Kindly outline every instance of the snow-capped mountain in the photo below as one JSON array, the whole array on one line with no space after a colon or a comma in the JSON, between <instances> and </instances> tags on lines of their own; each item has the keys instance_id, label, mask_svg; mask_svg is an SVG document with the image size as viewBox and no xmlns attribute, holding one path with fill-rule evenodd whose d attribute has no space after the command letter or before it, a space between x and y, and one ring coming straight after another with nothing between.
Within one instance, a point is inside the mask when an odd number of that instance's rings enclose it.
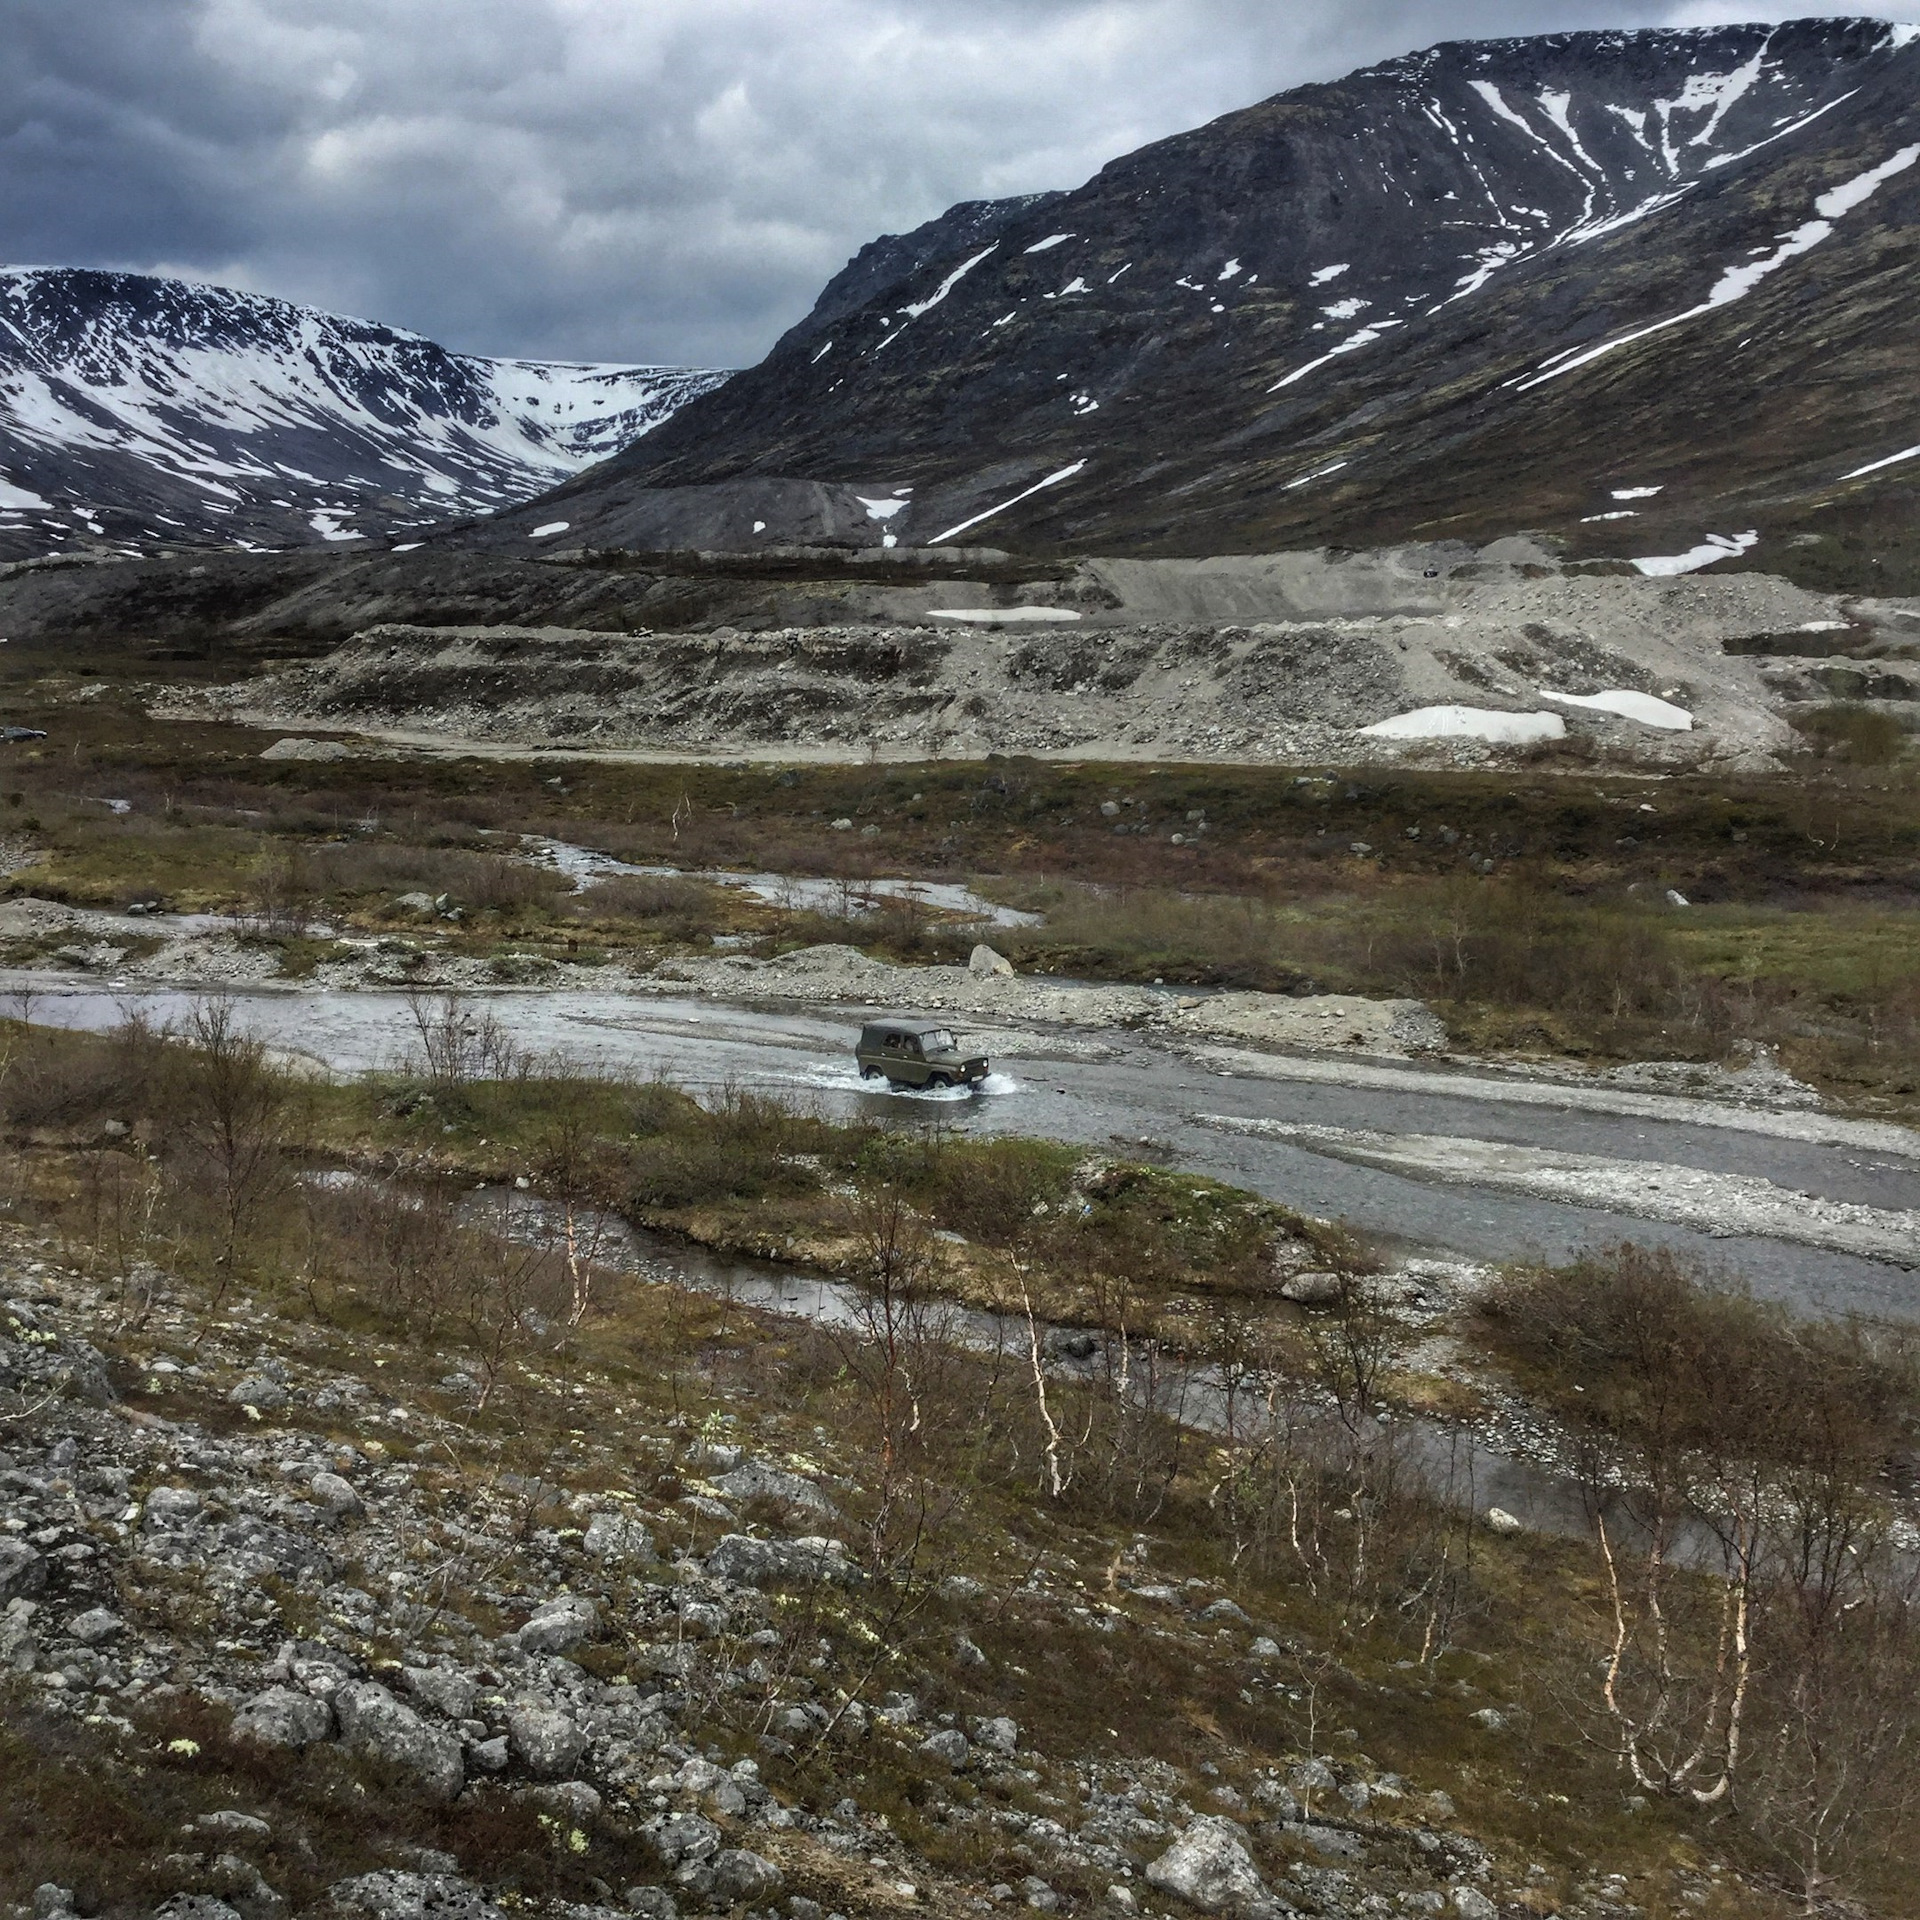
<instances>
[{"instance_id":1,"label":"snow-capped mountain","mask_svg":"<svg viewBox=\"0 0 1920 1920\"><path fill-rule=\"evenodd\" d=\"M647 545L691 519L690 544L807 538L1196 553L1549 529L1586 551L1697 560L1712 537L1733 554L1840 507L1871 520L1920 472L1920 29L1857 19L1780 26L1581 34L1443 46L1279 97L1116 161L1078 191L965 208L865 250L770 356L612 462L478 532L488 542L524 541L535 523L566 519L577 541Z\"/></svg>"},{"instance_id":2,"label":"snow-capped mountain","mask_svg":"<svg viewBox=\"0 0 1920 1920\"><path fill-rule=\"evenodd\" d=\"M379 538L456 514L490 511L529 497L639 438L725 376L684 370L488 359L452 353L417 335L247 293L123 274L57 269L0 269L0 560L50 552L213 543L270 547Z\"/></svg>"}]
</instances>

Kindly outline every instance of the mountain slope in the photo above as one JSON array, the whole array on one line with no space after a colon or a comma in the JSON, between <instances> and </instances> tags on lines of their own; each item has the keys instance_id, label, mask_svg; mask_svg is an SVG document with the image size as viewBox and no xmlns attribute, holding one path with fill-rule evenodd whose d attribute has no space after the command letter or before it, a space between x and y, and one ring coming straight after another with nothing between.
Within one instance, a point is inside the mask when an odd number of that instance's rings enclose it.
<instances>
[{"instance_id":1,"label":"mountain slope","mask_svg":"<svg viewBox=\"0 0 1920 1920\"><path fill-rule=\"evenodd\" d=\"M0 270L0 559L83 547L207 543L279 546L385 535L454 513L485 511L522 499L635 440L724 376L675 370L483 359L449 352L414 334L232 290L88 270Z\"/></svg>"},{"instance_id":2,"label":"mountain slope","mask_svg":"<svg viewBox=\"0 0 1920 1920\"><path fill-rule=\"evenodd\" d=\"M699 499L706 532L741 536L739 499L753 500L764 540L814 537L1192 553L1548 529L1582 550L1677 555L1706 541L1818 524L1823 502L1912 519L1901 463L1845 478L1920 441L1920 340L1909 294L1920 254L1920 29L1823 19L1768 27L1570 35L1441 47L1280 97L1117 161L1077 192L955 213L864 255L763 364L695 403L643 443L469 538L519 542L534 519L569 521L569 542L649 545L669 499Z\"/></svg>"}]
</instances>

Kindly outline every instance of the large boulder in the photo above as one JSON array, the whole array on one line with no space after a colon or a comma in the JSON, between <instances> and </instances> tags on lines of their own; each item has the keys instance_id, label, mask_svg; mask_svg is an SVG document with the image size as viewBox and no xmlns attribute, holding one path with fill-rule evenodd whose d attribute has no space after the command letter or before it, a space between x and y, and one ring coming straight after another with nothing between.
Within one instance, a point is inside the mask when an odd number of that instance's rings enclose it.
<instances>
[{"instance_id":1,"label":"large boulder","mask_svg":"<svg viewBox=\"0 0 1920 1920\"><path fill-rule=\"evenodd\" d=\"M766 1540L735 1534L724 1536L707 1555L705 1566L710 1577L752 1587L783 1585L851 1585L859 1575L839 1541L813 1536L782 1540Z\"/></svg>"},{"instance_id":2,"label":"large boulder","mask_svg":"<svg viewBox=\"0 0 1920 1920\"><path fill-rule=\"evenodd\" d=\"M797 1474L767 1466L761 1462L748 1460L716 1478L713 1484L732 1501L743 1504L754 1499L768 1499L784 1506L805 1508L828 1516L837 1511L829 1498L814 1484Z\"/></svg>"},{"instance_id":3,"label":"large boulder","mask_svg":"<svg viewBox=\"0 0 1920 1920\"><path fill-rule=\"evenodd\" d=\"M416 1777L426 1798L442 1804L457 1797L465 1782L462 1742L455 1736L430 1726L415 1710L396 1699L385 1687L369 1681L344 1685L333 1695L343 1740L353 1748Z\"/></svg>"},{"instance_id":4,"label":"large boulder","mask_svg":"<svg viewBox=\"0 0 1920 1920\"><path fill-rule=\"evenodd\" d=\"M776 1898L785 1883L782 1872L773 1862L758 1854L744 1849L723 1849L715 1854L711 1862L711 1878L707 1888L708 1897L728 1906L760 1904Z\"/></svg>"},{"instance_id":5,"label":"large boulder","mask_svg":"<svg viewBox=\"0 0 1920 1920\"><path fill-rule=\"evenodd\" d=\"M1145 1869L1148 1884L1205 1912L1254 1917L1270 1915L1283 1910L1268 1890L1247 1849L1243 1831L1233 1820L1205 1815L1195 1819L1170 1849Z\"/></svg>"},{"instance_id":6,"label":"large boulder","mask_svg":"<svg viewBox=\"0 0 1920 1920\"><path fill-rule=\"evenodd\" d=\"M253 1697L236 1712L232 1730L237 1737L260 1744L299 1750L330 1737L334 1723L334 1712L330 1702L284 1686L275 1686Z\"/></svg>"}]
</instances>

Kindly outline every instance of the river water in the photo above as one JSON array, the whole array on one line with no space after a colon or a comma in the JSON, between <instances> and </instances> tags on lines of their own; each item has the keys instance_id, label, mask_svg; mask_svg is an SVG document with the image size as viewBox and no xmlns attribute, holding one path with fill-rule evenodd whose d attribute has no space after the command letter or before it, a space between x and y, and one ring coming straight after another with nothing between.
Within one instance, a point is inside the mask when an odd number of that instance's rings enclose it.
<instances>
[{"instance_id":1,"label":"river water","mask_svg":"<svg viewBox=\"0 0 1920 1920\"><path fill-rule=\"evenodd\" d=\"M973 1134L1021 1134L1134 1153L1222 1180L1317 1216L1344 1220L1392 1245L1490 1262L1569 1258L1628 1239L1675 1247L1802 1311L1920 1318L1920 1247L1911 1268L1749 1235L1722 1236L1526 1195L1425 1181L1339 1161L1300 1143L1224 1133L1195 1120L1202 1113L1404 1134L1442 1134L1762 1176L1794 1191L1886 1208L1920 1207L1920 1161L1733 1130L1697 1120L1664 1120L1460 1097L1436 1074L1431 1092L1412 1073L1390 1088L1227 1076L1136 1035L1024 1029L983 1093L894 1093L858 1079L851 1053L864 1009L735 1004L647 993L505 990L480 997L517 1046L574 1070L668 1079L698 1094L738 1086L782 1093L837 1118L861 1115L904 1128L937 1122ZM418 1045L407 997L394 991L254 989L233 996L239 1019L273 1046L332 1075L398 1067ZM183 1022L200 996L190 989L78 981L70 974L0 974L0 1003L52 1024L104 1031L133 1010L164 1025Z\"/></svg>"}]
</instances>

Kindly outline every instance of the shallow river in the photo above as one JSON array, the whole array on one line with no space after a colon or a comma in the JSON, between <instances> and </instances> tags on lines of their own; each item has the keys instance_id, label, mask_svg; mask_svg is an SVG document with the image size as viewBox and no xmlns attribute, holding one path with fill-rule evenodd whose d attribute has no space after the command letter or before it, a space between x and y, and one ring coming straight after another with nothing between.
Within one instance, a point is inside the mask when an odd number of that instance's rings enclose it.
<instances>
[{"instance_id":1,"label":"shallow river","mask_svg":"<svg viewBox=\"0 0 1920 1920\"><path fill-rule=\"evenodd\" d=\"M1712 1237L1692 1230L1525 1196L1436 1183L1349 1164L1289 1142L1225 1134L1191 1120L1199 1112L1389 1132L1451 1135L1762 1176L1796 1191L1886 1208L1920 1207L1920 1161L1743 1132L1694 1121L1656 1120L1458 1097L1441 1089L1352 1087L1226 1076L1130 1035L1105 1035L1111 1058L1046 1058L1047 1047L1089 1053L1087 1033L1025 1031L1022 1056L1002 1061L983 1094L893 1095L859 1079L850 1057L862 1010L751 1006L623 993L499 991L483 1001L519 1046L579 1068L667 1078L696 1092L735 1085L785 1092L833 1115L865 1114L902 1127L938 1121L968 1133L1026 1133L1105 1149L1153 1146L1157 1158L1411 1246L1482 1260L1566 1257L1628 1238L1682 1248L1744 1275L1755 1291L1811 1311L1920 1316L1920 1246L1908 1268L1753 1236ZM398 1065L412 1049L413 1023L403 994L371 991L309 992L244 991L235 1002L245 1024L277 1047L340 1075ZM191 991L76 983L71 975L0 975L0 1000L31 980L33 1020L99 1030L136 1008L162 1022L183 1021L197 998Z\"/></svg>"}]
</instances>

